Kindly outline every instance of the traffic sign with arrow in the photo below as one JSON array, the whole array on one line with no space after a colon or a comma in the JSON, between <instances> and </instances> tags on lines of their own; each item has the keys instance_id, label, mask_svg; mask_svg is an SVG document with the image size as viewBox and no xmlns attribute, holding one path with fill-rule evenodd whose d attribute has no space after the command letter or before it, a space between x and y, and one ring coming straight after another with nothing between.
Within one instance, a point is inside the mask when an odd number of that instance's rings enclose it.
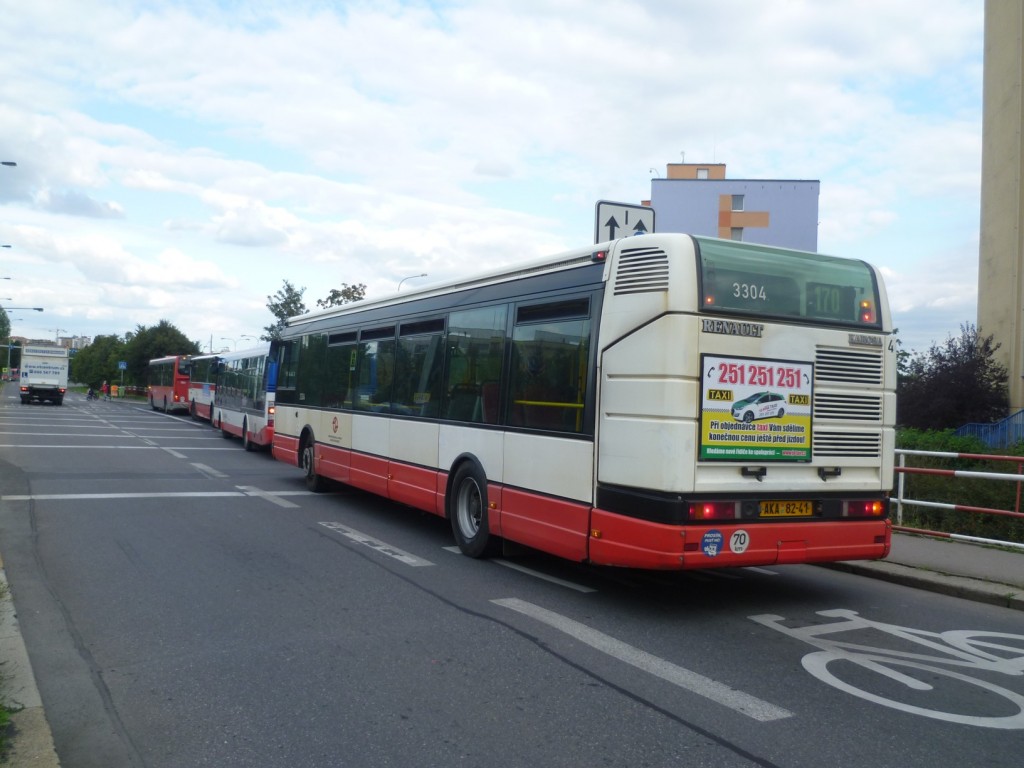
<instances>
[{"instance_id":1,"label":"traffic sign with arrow","mask_svg":"<svg viewBox=\"0 0 1024 768\"><path fill-rule=\"evenodd\" d=\"M595 230L595 243L600 243L622 237L652 233L655 231L655 212L653 208L645 206L607 201L598 201L596 205Z\"/></svg>"}]
</instances>

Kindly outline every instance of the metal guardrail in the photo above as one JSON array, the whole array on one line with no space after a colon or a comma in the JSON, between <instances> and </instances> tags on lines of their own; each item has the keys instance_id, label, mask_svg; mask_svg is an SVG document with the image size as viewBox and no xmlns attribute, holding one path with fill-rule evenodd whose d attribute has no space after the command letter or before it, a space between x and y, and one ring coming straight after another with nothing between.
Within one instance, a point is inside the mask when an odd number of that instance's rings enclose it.
<instances>
[{"instance_id":1,"label":"metal guardrail","mask_svg":"<svg viewBox=\"0 0 1024 768\"><path fill-rule=\"evenodd\" d=\"M1024 456L1006 456L983 454L925 451L897 449L898 465L895 470L898 476L896 498L890 500L896 504L896 523L893 528L900 531L1013 548L1024 550L1024 544L967 535L903 527L903 505L946 510L998 515L1024 519L1024 514L1021 510L1022 483L1024 483ZM905 479L908 474L935 475L956 478L971 478L987 480L1016 482L1016 498L1014 511L911 499L905 498ZM937 458L961 459L1010 462L1017 466L1017 473L998 473L916 467L905 466L907 456L919 456Z\"/></svg>"}]
</instances>

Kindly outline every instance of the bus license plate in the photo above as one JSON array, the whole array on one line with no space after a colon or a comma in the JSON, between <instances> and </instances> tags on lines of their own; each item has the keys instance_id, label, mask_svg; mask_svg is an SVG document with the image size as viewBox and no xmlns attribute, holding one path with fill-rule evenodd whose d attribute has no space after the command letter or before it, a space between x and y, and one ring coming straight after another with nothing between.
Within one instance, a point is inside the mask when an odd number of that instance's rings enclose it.
<instances>
[{"instance_id":1,"label":"bus license plate","mask_svg":"<svg viewBox=\"0 0 1024 768\"><path fill-rule=\"evenodd\" d=\"M813 506L811 501L788 501L774 500L760 502L760 517L796 517L813 516Z\"/></svg>"}]
</instances>

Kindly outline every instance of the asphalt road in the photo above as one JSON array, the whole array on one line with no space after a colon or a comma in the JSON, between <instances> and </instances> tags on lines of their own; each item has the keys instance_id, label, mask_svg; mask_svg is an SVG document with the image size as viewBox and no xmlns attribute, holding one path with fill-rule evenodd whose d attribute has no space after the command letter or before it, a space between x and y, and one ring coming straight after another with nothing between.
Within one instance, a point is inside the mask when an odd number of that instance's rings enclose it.
<instances>
[{"instance_id":1,"label":"asphalt road","mask_svg":"<svg viewBox=\"0 0 1024 768\"><path fill-rule=\"evenodd\" d=\"M298 470L244 450L209 427L123 403L90 402L70 395L63 406L21 406L8 387L0 403L0 552L63 767L300 766L873 766L1019 765L1024 742L1024 630L1020 613L808 565L679 574L589 568L523 550L486 562L458 554L446 521L350 490L308 495Z\"/></svg>"}]
</instances>

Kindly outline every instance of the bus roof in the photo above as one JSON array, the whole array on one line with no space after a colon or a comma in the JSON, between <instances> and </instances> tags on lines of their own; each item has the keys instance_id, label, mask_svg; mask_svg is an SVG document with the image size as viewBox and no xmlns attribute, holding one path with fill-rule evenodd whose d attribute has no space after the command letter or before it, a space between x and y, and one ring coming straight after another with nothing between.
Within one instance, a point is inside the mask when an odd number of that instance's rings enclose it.
<instances>
[{"instance_id":1,"label":"bus roof","mask_svg":"<svg viewBox=\"0 0 1024 768\"><path fill-rule=\"evenodd\" d=\"M476 273L465 277L415 288L399 293L390 294L374 299L366 299L337 307L333 307L289 318L286 322L286 327L293 327L335 316L403 303L414 297L424 298L501 282L515 278L555 272L593 264L601 259L594 254L607 253L615 241L611 241L528 261L506 265L498 269ZM674 235L678 237L690 237L685 235Z\"/></svg>"}]
</instances>

